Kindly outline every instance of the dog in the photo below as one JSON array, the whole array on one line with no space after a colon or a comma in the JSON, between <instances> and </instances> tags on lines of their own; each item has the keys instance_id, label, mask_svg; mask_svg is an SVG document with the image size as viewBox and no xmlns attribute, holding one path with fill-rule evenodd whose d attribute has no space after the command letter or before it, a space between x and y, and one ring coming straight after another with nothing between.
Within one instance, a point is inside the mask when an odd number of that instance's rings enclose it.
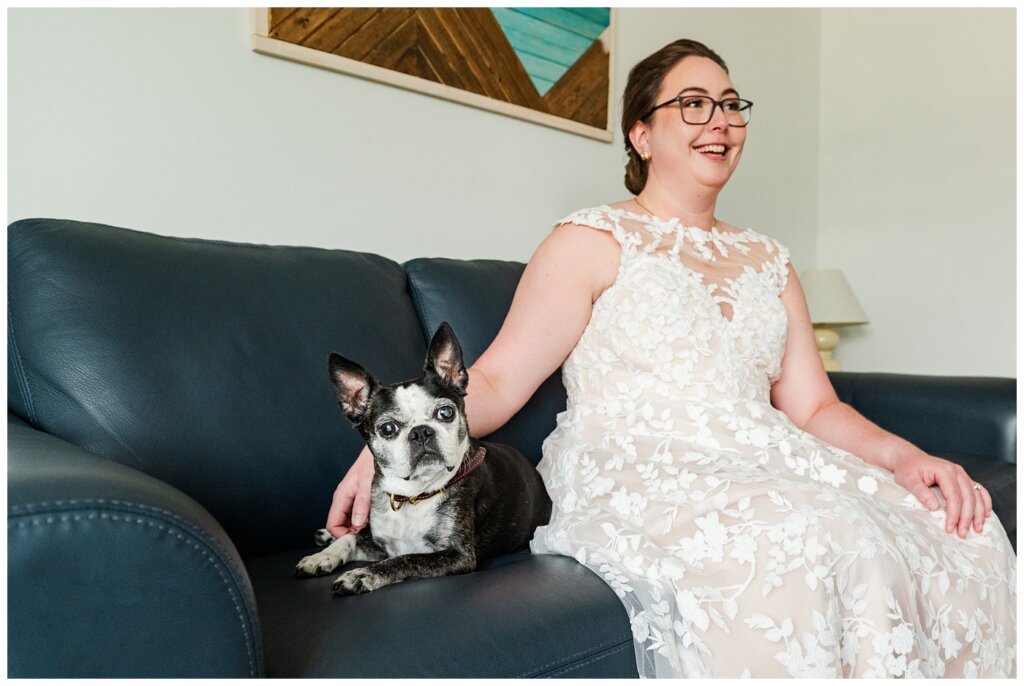
<instances>
[{"instance_id":1,"label":"dog","mask_svg":"<svg viewBox=\"0 0 1024 686\"><path fill-rule=\"evenodd\" d=\"M324 528L313 538L326 549L302 559L295 568L297 577L326 576L348 561L371 561L375 564L342 573L331 586L336 595L349 595L369 592L409 578L441 576L473 572L481 561L526 547L537 527L548 523L552 504L537 470L521 453L509 446L471 439L463 406L469 380L458 339L445 321L432 336L421 377L391 385L380 385L364 368L334 352L329 355L329 373L343 413L362 435L375 459L369 522L362 530L336 539Z\"/></svg>"}]
</instances>

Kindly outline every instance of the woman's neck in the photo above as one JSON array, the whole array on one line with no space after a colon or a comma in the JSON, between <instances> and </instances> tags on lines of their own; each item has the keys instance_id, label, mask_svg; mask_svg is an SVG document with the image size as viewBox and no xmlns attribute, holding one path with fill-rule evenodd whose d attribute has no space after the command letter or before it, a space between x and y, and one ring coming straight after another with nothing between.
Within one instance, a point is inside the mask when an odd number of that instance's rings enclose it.
<instances>
[{"instance_id":1,"label":"woman's neck","mask_svg":"<svg viewBox=\"0 0 1024 686\"><path fill-rule=\"evenodd\" d=\"M640 205L662 219L678 218L685 225L708 229L712 228L715 222L715 212L717 197L717 188L714 192L696 193L689 196L678 193L670 193L658 184L649 182L638 196Z\"/></svg>"}]
</instances>

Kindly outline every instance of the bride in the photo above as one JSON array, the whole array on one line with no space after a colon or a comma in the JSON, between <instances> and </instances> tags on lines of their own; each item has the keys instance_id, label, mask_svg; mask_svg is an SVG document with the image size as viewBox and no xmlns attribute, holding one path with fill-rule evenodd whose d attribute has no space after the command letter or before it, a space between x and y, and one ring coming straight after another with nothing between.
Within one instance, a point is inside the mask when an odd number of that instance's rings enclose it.
<instances>
[{"instance_id":1,"label":"bride","mask_svg":"<svg viewBox=\"0 0 1024 686\"><path fill-rule=\"evenodd\" d=\"M569 398L537 466L554 503L551 522L535 532L532 552L571 555L601 576L616 591L631 619L640 676L1012 676L1015 663L1015 557L987 492L954 463L932 456L873 424L836 398L818 354L804 296L785 247L768 237L716 218L716 198L740 162L752 109L733 84L723 59L701 43L679 39L633 67L624 95L623 129L628 155L626 185L634 198L576 212L557 224L530 259L500 333L471 368L466 410L474 436L486 436L504 424L560 365ZM365 449L337 488L327 524L336 536L365 525L373 465Z\"/></svg>"}]
</instances>

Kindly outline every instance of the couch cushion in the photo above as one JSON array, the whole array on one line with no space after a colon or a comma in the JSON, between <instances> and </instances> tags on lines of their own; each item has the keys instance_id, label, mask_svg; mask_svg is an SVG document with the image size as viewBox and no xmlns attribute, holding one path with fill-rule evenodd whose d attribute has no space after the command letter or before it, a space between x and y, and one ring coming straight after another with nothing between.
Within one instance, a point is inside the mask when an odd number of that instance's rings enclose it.
<instances>
[{"instance_id":1,"label":"couch cushion","mask_svg":"<svg viewBox=\"0 0 1024 686\"><path fill-rule=\"evenodd\" d=\"M361 596L333 597L330 586L338 574L312 579L293 578L294 564L313 549L247 559L263 629L266 671L269 677L511 678L557 676L578 677L637 677L629 618L616 594L596 575L569 557L518 553L491 560L474 573L431 579L412 579ZM368 563L351 563L346 570Z\"/></svg>"},{"instance_id":2,"label":"couch cushion","mask_svg":"<svg viewBox=\"0 0 1024 686\"><path fill-rule=\"evenodd\" d=\"M46 219L19 221L9 227L9 407L38 428L170 483L202 504L220 522L244 555L303 546L323 523L335 485L361 449L362 439L340 413L328 379L327 356L333 350L355 360L387 382L416 376L422 368L426 345L399 264L378 256L338 250L263 246L164 237L96 224Z\"/></svg>"},{"instance_id":3,"label":"couch cushion","mask_svg":"<svg viewBox=\"0 0 1024 686\"><path fill-rule=\"evenodd\" d=\"M422 324L425 338L429 339L441 322L446 321L451 325L463 349L465 363L468 367L485 351L500 330L525 267L524 263L495 260L460 260L444 258L419 258L403 264L409 279L409 290ZM535 464L541 459L541 443L554 430L557 414L566 409L566 394L559 369L545 381L521 410L487 439L512 445L521 451Z\"/></svg>"}]
</instances>

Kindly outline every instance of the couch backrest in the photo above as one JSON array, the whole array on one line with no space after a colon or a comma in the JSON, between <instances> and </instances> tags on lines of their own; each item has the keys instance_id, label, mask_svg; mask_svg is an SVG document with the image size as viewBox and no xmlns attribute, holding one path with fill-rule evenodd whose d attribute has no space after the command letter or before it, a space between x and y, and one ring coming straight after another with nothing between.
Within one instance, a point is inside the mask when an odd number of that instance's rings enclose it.
<instances>
[{"instance_id":1,"label":"couch backrest","mask_svg":"<svg viewBox=\"0 0 1024 686\"><path fill-rule=\"evenodd\" d=\"M423 258L407 262L404 266L408 276L410 292L428 341L442 320L449 322L459 339L466 366L471 365L485 350L500 330L525 267L524 263L493 260L458 260L443 258ZM536 465L540 460L542 443L554 428L557 414L566 408L566 392L562 383L560 370L556 370L541 386L523 408L501 428L485 438L515 446Z\"/></svg>"},{"instance_id":2,"label":"couch backrest","mask_svg":"<svg viewBox=\"0 0 1024 686\"><path fill-rule=\"evenodd\" d=\"M36 427L170 483L198 501L220 521L244 555L309 545L314 529L323 525L335 485L361 449L361 439L340 413L326 374L328 353L335 350L360 363L387 383L419 375L427 345L399 264L378 256L339 250L261 246L164 237L97 224L41 219L15 222L8 230L9 409Z\"/></svg>"},{"instance_id":3,"label":"couch backrest","mask_svg":"<svg viewBox=\"0 0 1024 686\"><path fill-rule=\"evenodd\" d=\"M1017 453L1016 426L1016 379L994 377L960 377L871 373L829 372L829 378L839 398L885 429L903 437L926 452L945 456L964 455L1015 462Z\"/></svg>"}]
</instances>

